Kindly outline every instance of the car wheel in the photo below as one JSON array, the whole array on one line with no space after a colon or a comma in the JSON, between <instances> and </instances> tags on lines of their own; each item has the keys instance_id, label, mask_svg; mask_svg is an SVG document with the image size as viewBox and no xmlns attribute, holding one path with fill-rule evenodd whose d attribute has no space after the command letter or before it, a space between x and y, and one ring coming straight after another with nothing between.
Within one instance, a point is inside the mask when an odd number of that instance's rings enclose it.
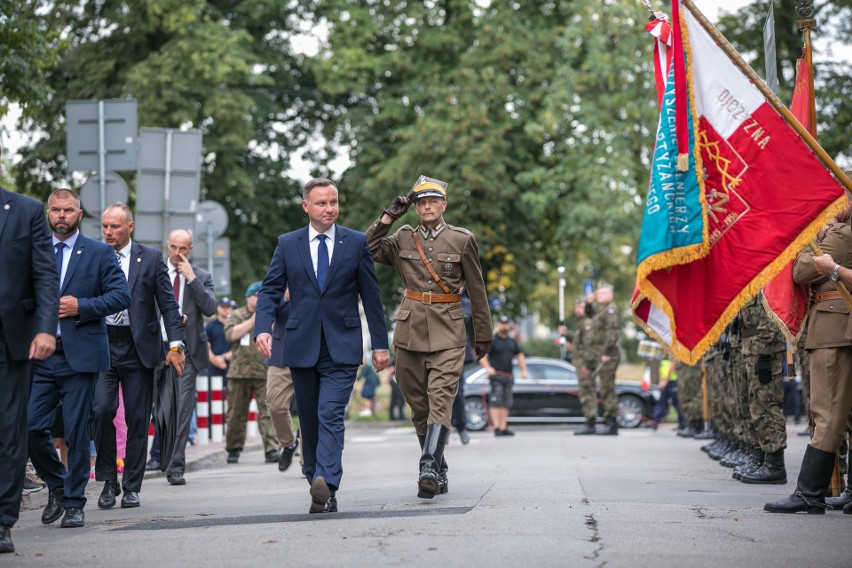
<instances>
[{"instance_id":1,"label":"car wheel","mask_svg":"<svg viewBox=\"0 0 852 568\"><path fill-rule=\"evenodd\" d=\"M640 425L644 414L644 405L641 399L632 395L623 395L618 398L618 413L617 420L619 428L634 428Z\"/></svg>"},{"instance_id":2,"label":"car wheel","mask_svg":"<svg viewBox=\"0 0 852 568\"><path fill-rule=\"evenodd\" d=\"M485 429L487 425L487 409L481 397L467 397L465 400L466 424L467 429L473 431L480 431Z\"/></svg>"}]
</instances>

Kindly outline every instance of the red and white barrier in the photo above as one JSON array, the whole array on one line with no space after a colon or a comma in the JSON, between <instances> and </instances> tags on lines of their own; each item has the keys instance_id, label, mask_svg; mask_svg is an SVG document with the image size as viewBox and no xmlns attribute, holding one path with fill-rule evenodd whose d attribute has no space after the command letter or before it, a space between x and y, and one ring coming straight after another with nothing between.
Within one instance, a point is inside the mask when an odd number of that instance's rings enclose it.
<instances>
[{"instance_id":1,"label":"red and white barrier","mask_svg":"<svg viewBox=\"0 0 852 568\"><path fill-rule=\"evenodd\" d=\"M195 443L201 445L208 445L210 442L210 428L209 419L210 415L209 392L209 388L210 378L205 374L199 374L196 379L196 417L197 429L195 439Z\"/></svg>"},{"instance_id":2,"label":"red and white barrier","mask_svg":"<svg viewBox=\"0 0 852 568\"><path fill-rule=\"evenodd\" d=\"M258 406L254 395L253 394L249 407L248 419L246 429L247 438L256 438L259 436L258 417Z\"/></svg>"},{"instance_id":3,"label":"red and white barrier","mask_svg":"<svg viewBox=\"0 0 852 568\"><path fill-rule=\"evenodd\" d=\"M225 404L223 388L224 381L222 376L214 376L210 378L211 399L210 404L210 416L211 420L210 429L210 440L214 443L220 443L224 441L224 428Z\"/></svg>"}]
</instances>

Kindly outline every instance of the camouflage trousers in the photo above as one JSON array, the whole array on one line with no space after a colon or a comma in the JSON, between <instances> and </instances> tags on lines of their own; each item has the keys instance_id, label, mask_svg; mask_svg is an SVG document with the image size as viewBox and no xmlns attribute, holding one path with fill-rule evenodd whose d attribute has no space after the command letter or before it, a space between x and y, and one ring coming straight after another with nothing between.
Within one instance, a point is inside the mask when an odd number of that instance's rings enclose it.
<instances>
[{"instance_id":1,"label":"camouflage trousers","mask_svg":"<svg viewBox=\"0 0 852 568\"><path fill-rule=\"evenodd\" d=\"M703 420L702 375L700 369L689 369L689 372L678 372L678 380L681 403L686 421Z\"/></svg>"},{"instance_id":2,"label":"camouflage trousers","mask_svg":"<svg viewBox=\"0 0 852 568\"><path fill-rule=\"evenodd\" d=\"M598 414L598 402L596 390L596 378L591 376L591 372L596 368L597 364L593 362L585 362L580 365L581 369L584 365L589 371L589 377L583 378L582 373L578 368L578 394L581 406L583 417L587 420L595 420Z\"/></svg>"},{"instance_id":3,"label":"camouflage trousers","mask_svg":"<svg viewBox=\"0 0 852 568\"><path fill-rule=\"evenodd\" d=\"M754 369L758 356L748 356L746 368L748 380L749 406L752 428L756 438L756 443L765 453L773 453L786 448L786 421L783 410L783 362L785 355L784 351L771 355L772 378L768 384L761 383Z\"/></svg>"},{"instance_id":4,"label":"camouflage trousers","mask_svg":"<svg viewBox=\"0 0 852 568\"><path fill-rule=\"evenodd\" d=\"M228 384L228 407L226 441L226 449L242 451L245 441L250 404L253 392L258 408L258 425L264 448L266 453L280 449L281 445L276 434L267 404L267 379L246 379L229 377Z\"/></svg>"},{"instance_id":5,"label":"camouflage trousers","mask_svg":"<svg viewBox=\"0 0 852 568\"><path fill-rule=\"evenodd\" d=\"M757 443L751 429L751 417L749 405L749 396L746 358L739 347L735 348L732 345L731 354L731 400L733 423L733 434L735 438L751 446L756 446Z\"/></svg>"},{"instance_id":6,"label":"camouflage trousers","mask_svg":"<svg viewBox=\"0 0 852 568\"><path fill-rule=\"evenodd\" d=\"M725 422L723 398L726 385L726 363L721 352L713 350L705 359L705 363L709 416L715 423L717 430L725 436L727 428Z\"/></svg>"},{"instance_id":7,"label":"camouflage trousers","mask_svg":"<svg viewBox=\"0 0 852 568\"><path fill-rule=\"evenodd\" d=\"M615 386L615 378L616 372L619 362L618 360L611 360L610 362L602 366L598 374L600 399L603 406L603 416L607 418L616 418L618 414L618 401Z\"/></svg>"}]
</instances>

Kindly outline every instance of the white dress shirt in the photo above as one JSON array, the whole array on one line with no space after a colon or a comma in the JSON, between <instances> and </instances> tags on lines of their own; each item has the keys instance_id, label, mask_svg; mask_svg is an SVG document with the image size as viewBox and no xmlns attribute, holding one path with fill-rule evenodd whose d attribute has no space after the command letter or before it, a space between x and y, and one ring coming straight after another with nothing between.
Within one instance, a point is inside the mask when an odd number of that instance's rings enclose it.
<instances>
[{"instance_id":1,"label":"white dress shirt","mask_svg":"<svg viewBox=\"0 0 852 568\"><path fill-rule=\"evenodd\" d=\"M312 225L309 225L309 242L314 273L317 274L318 250L320 240L316 238L319 233ZM324 233L327 237L325 243L328 251L329 265L331 262L334 248L336 232L336 225L334 224Z\"/></svg>"},{"instance_id":2,"label":"white dress shirt","mask_svg":"<svg viewBox=\"0 0 852 568\"><path fill-rule=\"evenodd\" d=\"M119 251L113 251L119 253L121 256L119 263L126 280L129 280L130 255L131 251L132 241L130 241ZM123 315L123 322L119 325L129 326L130 324L129 314L127 308L121 312ZM118 325L115 321L117 313L106 317L106 325Z\"/></svg>"}]
</instances>

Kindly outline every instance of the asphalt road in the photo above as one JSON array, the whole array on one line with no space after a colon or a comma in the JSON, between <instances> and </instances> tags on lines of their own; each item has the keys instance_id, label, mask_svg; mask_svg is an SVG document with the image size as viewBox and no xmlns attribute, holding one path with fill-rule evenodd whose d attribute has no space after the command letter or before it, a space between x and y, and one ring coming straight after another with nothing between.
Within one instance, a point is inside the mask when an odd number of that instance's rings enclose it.
<instances>
[{"instance_id":1,"label":"asphalt road","mask_svg":"<svg viewBox=\"0 0 852 568\"><path fill-rule=\"evenodd\" d=\"M162 476L145 480L139 509L97 510L96 501L102 484L90 483L85 529L64 529L39 523L47 491L32 494L12 534L18 553L0 555L0 567L211 566L366 566L499 567L506 566L687 567L852 567L852 516L833 511L821 516L768 514L761 510L764 503L792 493L807 439L795 435L799 426L789 426L788 485L748 486L731 479L731 472L699 451L700 442L676 437L671 429L623 431L619 437L572 436L573 426L517 427L515 438L494 438L489 432L475 433L466 447L453 435L446 454L450 467L450 492L431 501L416 498L418 445L412 429L360 424L348 428L338 515L309 515L308 485L296 464L284 474L264 463L260 449L244 453L239 464L226 465L223 451L211 456L198 451L186 487L171 487Z\"/></svg>"}]
</instances>

